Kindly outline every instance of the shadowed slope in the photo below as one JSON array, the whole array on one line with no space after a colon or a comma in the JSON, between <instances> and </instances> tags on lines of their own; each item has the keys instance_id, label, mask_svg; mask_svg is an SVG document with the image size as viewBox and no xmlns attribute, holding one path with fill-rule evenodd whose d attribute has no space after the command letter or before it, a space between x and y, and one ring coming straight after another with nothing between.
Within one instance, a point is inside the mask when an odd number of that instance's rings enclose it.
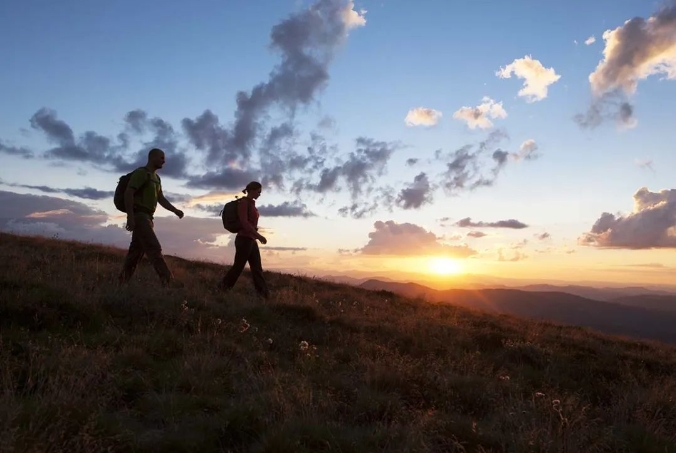
<instances>
[{"instance_id":1,"label":"shadowed slope","mask_svg":"<svg viewBox=\"0 0 676 453\"><path fill-rule=\"evenodd\" d=\"M663 344L622 340L576 328L481 313L453 306L412 301L383 291L370 291L293 276L268 273L275 294L267 304L254 298L249 281L240 281L233 293L222 295L211 290L224 268L211 264L167 258L183 288L162 290L149 264L143 263L135 280L123 290L113 285L124 251L76 243L0 234L0 451L275 452L436 452L569 451L662 452L676 449L676 349Z\"/></svg>"}]
</instances>

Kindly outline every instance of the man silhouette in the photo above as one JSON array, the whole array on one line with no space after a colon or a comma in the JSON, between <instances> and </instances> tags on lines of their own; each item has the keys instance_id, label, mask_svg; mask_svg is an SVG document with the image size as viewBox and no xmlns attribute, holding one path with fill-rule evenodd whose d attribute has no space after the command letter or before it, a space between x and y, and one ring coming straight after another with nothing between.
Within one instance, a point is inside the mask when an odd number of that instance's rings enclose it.
<instances>
[{"instance_id":1,"label":"man silhouette","mask_svg":"<svg viewBox=\"0 0 676 453\"><path fill-rule=\"evenodd\" d=\"M125 208L127 215L126 229L132 232L132 238L119 279L120 283L128 282L142 258L147 255L164 286L168 285L173 280L173 276L164 259L159 241L154 231L153 217L158 203L166 209L183 219L184 213L172 205L163 195L160 178L155 172L162 168L165 162L165 153L160 149L154 148L149 151L147 165L139 168L132 173L124 195Z\"/></svg>"}]
</instances>

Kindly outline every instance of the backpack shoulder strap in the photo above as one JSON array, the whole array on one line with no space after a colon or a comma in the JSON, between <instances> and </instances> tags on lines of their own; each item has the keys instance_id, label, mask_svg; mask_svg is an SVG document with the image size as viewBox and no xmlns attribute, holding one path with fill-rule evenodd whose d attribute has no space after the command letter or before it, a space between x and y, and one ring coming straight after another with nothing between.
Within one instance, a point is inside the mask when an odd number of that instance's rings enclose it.
<instances>
[{"instance_id":1,"label":"backpack shoulder strap","mask_svg":"<svg viewBox=\"0 0 676 453\"><path fill-rule=\"evenodd\" d=\"M137 190L140 190L151 180L152 176L150 171L148 171L146 167L140 167L136 169L138 170L142 169L146 172L147 176L146 180L144 182ZM159 181L159 177L157 174L158 179Z\"/></svg>"}]
</instances>

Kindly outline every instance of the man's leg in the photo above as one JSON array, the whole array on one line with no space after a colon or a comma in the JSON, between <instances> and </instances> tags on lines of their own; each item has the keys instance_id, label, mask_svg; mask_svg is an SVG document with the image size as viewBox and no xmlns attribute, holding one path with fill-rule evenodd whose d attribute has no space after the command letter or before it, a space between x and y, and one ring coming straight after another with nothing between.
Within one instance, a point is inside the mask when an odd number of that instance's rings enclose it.
<instances>
[{"instance_id":1,"label":"man's leg","mask_svg":"<svg viewBox=\"0 0 676 453\"><path fill-rule=\"evenodd\" d=\"M173 280L173 275L169 269L163 256L161 246L157 237L154 231L154 225L152 220L148 217L144 215L137 215L136 222L135 233L138 233L138 237L145 253L148 257L160 279L163 284L167 284Z\"/></svg>"},{"instance_id":2,"label":"man's leg","mask_svg":"<svg viewBox=\"0 0 676 453\"><path fill-rule=\"evenodd\" d=\"M235 239L235 247L236 251L233 265L223 278L220 285L224 289L229 289L233 287L241 274L248 260L252 248L255 243L254 239L237 236Z\"/></svg>"},{"instance_id":3,"label":"man's leg","mask_svg":"<svg viewBox=\"0 0 676 453\"><path fill-rule=\"evenodd\" d=\"M144 255L144 251L139 239L137 232L133 230L131 241L128 252L125 258L122 270L119 276L119 283L126 283L130 280L134 273L138 264L142 259Z\"/></svg>"},{"instance_id":4,"label":"man's leg","mask_svg":"<svg viewBox=\"0 0 676 453\"><path fill-rule=\"evenodd\" d=\"M257 292L262 296L266 298L269 296L269 291L266 284L263 273L260 251L257 243L254 240L248 260L250 269L252 274L253 282Z\"/></svg>"}]
</instances>

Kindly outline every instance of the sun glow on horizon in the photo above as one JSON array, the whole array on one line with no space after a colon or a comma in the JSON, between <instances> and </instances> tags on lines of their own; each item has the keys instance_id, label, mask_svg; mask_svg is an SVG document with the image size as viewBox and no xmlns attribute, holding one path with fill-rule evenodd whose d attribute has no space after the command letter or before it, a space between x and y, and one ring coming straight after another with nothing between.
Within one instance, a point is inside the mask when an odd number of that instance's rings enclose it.
<instances>
[{"instance_id":1,"label":"sun glow on horizon","mask_svg":"<svg viewBox=\"0 0 676 453\"><path fill-rule=\"evenodd\" d=\"M428 266L429 272L439 275L455 275L462 274L464 271L463 267L458 260L450 258L444 257L435 257L429 259Z\"/></svg>"}]
</instances>

